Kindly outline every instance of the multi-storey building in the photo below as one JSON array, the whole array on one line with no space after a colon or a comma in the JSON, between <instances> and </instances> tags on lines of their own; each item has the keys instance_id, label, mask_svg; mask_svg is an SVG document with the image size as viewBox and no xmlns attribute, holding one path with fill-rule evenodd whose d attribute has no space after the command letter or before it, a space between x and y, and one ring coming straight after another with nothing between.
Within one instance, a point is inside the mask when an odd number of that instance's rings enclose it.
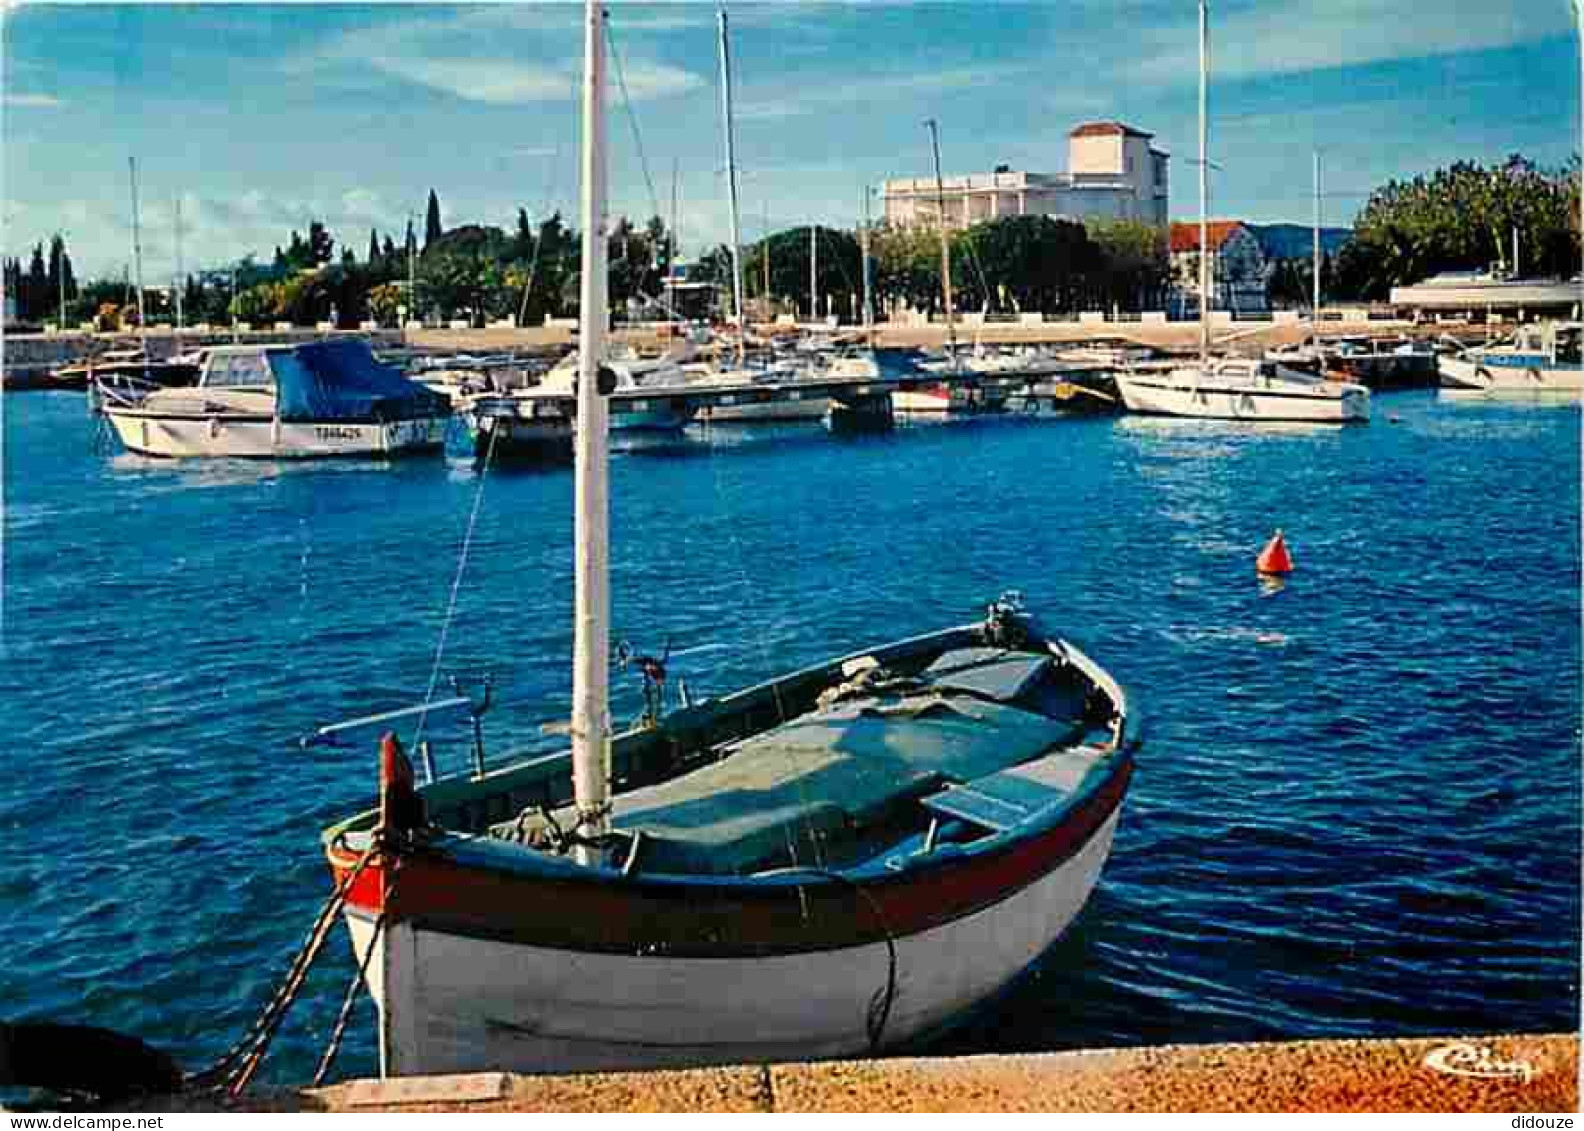
<instances>
[{"instance_id":1,"label":"multi-storey building","mask_svg":"<svg viewBox=\"0 0 1584 1131\"><path fill-rule=\"evenodd\" d=\"M1071 219L1127 219L1165 226L1168 216L1168 154L1151 146L1152 135L1117 122L1091 122L1075 127L1068 136L1068 172L1057 174L1029 173L1000 166L990 173L944 177L940 186L932 176L886 180L884 188L886 222L903 227L938 224L944 203L945 222L954 229L1009 216L1048 215Z\"/></svg>"}]
</instances>

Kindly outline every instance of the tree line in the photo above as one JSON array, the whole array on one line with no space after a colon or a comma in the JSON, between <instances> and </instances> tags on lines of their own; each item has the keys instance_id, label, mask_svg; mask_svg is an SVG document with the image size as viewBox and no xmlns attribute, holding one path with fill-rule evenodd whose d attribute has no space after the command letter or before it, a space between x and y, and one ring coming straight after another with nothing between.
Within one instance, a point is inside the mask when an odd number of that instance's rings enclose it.
<instances>
[{"instance_id":1,"label":"tree line","mask_svg":"<svg viewBox=\"0 0 1584 1131\"><path fill-rule=\"evenodd\" d=\"M317 218L276 248L270 264L244 260L233 268L194 272L180 286L186 323L273 322L395 325L401 318L533 323L577 314L580 236L556 213L536 225L521 207L512 229L470 223L446 229L437 194L431 189L421 238L409 221L399 243L392 232L370 229L362 258ZM1322 262L1324 301L1385 299L1390 288L1442 271L1499 267L1534 275L1572 276L1579 268L1579 168L1545 169L1515 155L1487 167L1465 162L1376 188L1358 217L1352 239ZM1166 231L1144 223L1015 216L982 223L948 236L956 311L1050 313L1090 309L1164 309L1172 283ZM808 311L811 265L821 313L857 317L863 272L858 231L802 226L776 232L740 250L750 315ZM124 279L78 284L62 236L35 246L26 271L17 260L4 261L4 284L23 322L54 320L64 282L68 324L93 318L128 324L137 306ZM879 224L870 232L871 280L878 315L899 304L934 313L942 309L940 244L936 230ZM638 224L621 217L608 237L612 308L663 318L665 281L672 271L672 234L658 216ZM1267 291L1277 305L1309 300L1312 266L1305 260L1273 264ZM699 255L687 277L722 286L722 311L731 307L731 256L724 244ZM150 320L174 320L175 295L151 290L144 298ZM1514 231L1522 262L1511 262Z\"/></svg>"},{"instance_id":2,"label":"tree line","mask_svg":"<svg viewBox=\"0 0 1584 1131\"><path fill-rule=\"evenodd\" d=\"M50 241L47 256L42 242L35 244L28 267L24 270L19 259L7 258L0 262L0 280L7 295L12 297L16 305L16 320L23 322L41 322L58 318L63 296L68 308L78 298L79 290L69 253L63 235L57 234Z\"/></svg>"}]
</instances>

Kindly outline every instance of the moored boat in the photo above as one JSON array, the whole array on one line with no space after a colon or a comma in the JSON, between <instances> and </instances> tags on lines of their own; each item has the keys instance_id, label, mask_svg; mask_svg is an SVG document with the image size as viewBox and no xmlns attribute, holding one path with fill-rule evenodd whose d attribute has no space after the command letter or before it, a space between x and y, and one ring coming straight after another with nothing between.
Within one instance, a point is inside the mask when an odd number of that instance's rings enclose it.
<instances>
[{"instance_id":1,"label":"moored boat","mask_svg":"<svg viewBox=\"0 0 1584 1131\"><path fill-rule=\"evenodd\" d=\"M366 343L352 339L288 345L219 345L209 349L198 382L193 387L167 388L103 381L95 383L100 407L126 448L140 454L170 457L313 458L340 456L390 456L442 448L450 409L448 400L375 361Z\"/></svg>"},{"instance_id":2,"label":"moored boat","mask_svg":"<svg viewBox=\"0 0 1584 1131\"><path fill-rule=\"evenodd\" d=\"M1584 390L1584 360L1581 356L1581 324L1573 322L1536 324L1520 327L1512 343L1469 349L1460 354L1446 354L1437 359L1443 391L1495 394L1579 393Z\"/></svg>"},{"instance_id":3,"label":"moored boat","mask_svg":"<svg viewBox=\"0 0 1584 1131\"><path fill-rule=\"evenodd\" d=\"M1166 371L1119 371L1115 380L1125 406L1134 413L1260 422L1314 422L1349 423L1369 421L1371 393L1361 385L1324 380L1268 362L1253 359L1225 358Z\"/></svg>"},{"instance_id":4,"label":"moored boat","mask_svg":"<svg viewBox=\"0 0 1584 1131\"><path fill-rule=\"evenodd\" d=\"M381 742L381 807L337 823L324 837L354 947L378 1006L381 1067L384 1075L489 1070L564 1072L803 1059L889 1050L942 1028L997 993L1039 957L1083 908L1109 852L1140 736L1131 702L1117 681L1072 642L1043 630L1011 594L993 603L980 621L840 656L730 695L667 702L667 658L626 657L644 676L645 711L637 727L613 736L607 692L610 660L607 473L606 274L602 11L586 3L580 348L577 373L576 567L571 750L486 770L477 710L459 699L328 728L321 735L464 707L474 717L475 772L418 785L394 734Z\"/></svg>"}]
</instances>

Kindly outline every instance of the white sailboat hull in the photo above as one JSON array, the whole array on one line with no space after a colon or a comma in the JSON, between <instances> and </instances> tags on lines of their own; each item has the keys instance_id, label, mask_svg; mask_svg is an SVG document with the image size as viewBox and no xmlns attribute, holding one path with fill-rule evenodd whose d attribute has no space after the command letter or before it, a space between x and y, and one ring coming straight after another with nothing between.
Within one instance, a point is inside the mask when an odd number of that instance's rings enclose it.
<instances>
[{"instance_id":1,"label":"white sailboat hull","mask_svg":"<svg viewBox=\"0 0 1584 1131\"><path fill-rule=\"evenodd\" d=\"M1169 378L1145 377L1117 374L1116 383L1127 409L1132 412L1193 418L1277 422L1314 422L1337 423L1360 422L1369 420L1369 394L1359 386L1340 393L1330 390L1271 389L1253 385L1194 384Z\"/></svg>"},{"instance_id":2,"label":"white sailboat hull","mask_svg":"<svg viewBox=\"0 0 1584 1131\"><path fill-rule=\"evenodd\" d=\"M285 458L382 457L443 448L447 420L435 417L388 422L277 422L267 416L239 419L222 415L207 417L177 417L108 407L105 412L123 445L132 452L160 457Z\"/></svg>"},{"instance_id":3,"label":"white sailboat hull","mask_svg":"<svg viewBox=\"0 0 1584 1131\"><path fill-rule=\"evenodd\" d=\"M360 913L347 914L355 954L361 959L374 941L368 979L380 1013L382 1071L386 1076L493 1070L533 1073L569 1073L837 1057L869 1052L891 980L891 949L885 942L766 957L685 958L567 951L447 934L403 921L374 940L374 921ZM895 982L878 1043L891 1048L938 1029L1007 986L1062 934L1086 903L1106 860L1120 811L1119 805L1076 854L999 902L937 927L895 940Z\"/></svg>"}]
</instances>

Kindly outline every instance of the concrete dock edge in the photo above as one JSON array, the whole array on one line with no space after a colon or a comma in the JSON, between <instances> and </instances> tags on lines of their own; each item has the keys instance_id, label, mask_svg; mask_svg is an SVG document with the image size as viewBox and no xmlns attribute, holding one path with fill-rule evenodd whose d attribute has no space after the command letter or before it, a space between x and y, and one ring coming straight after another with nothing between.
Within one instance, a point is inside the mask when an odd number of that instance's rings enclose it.
<instances>
[{"instance_id":1,"label":"concrete dock edge","mask_svg":"<svg viewBox=\"0 0 1584 1131\"><path fill-rule=\"evenodd\" d=\"M979 1112L1570 1112L1578 1109L1578 1037L1552 1034L1170 1046L1016 1055L893 1059L554 1077L491 1073L392 1080L355 1080L318 1089L265 1089L232 1106L237 1110L363 1112ZM193 1111L218 1109L198 1097L169 1097L141 1105L141 1110Z\"/></svg>"}]
</instances>

